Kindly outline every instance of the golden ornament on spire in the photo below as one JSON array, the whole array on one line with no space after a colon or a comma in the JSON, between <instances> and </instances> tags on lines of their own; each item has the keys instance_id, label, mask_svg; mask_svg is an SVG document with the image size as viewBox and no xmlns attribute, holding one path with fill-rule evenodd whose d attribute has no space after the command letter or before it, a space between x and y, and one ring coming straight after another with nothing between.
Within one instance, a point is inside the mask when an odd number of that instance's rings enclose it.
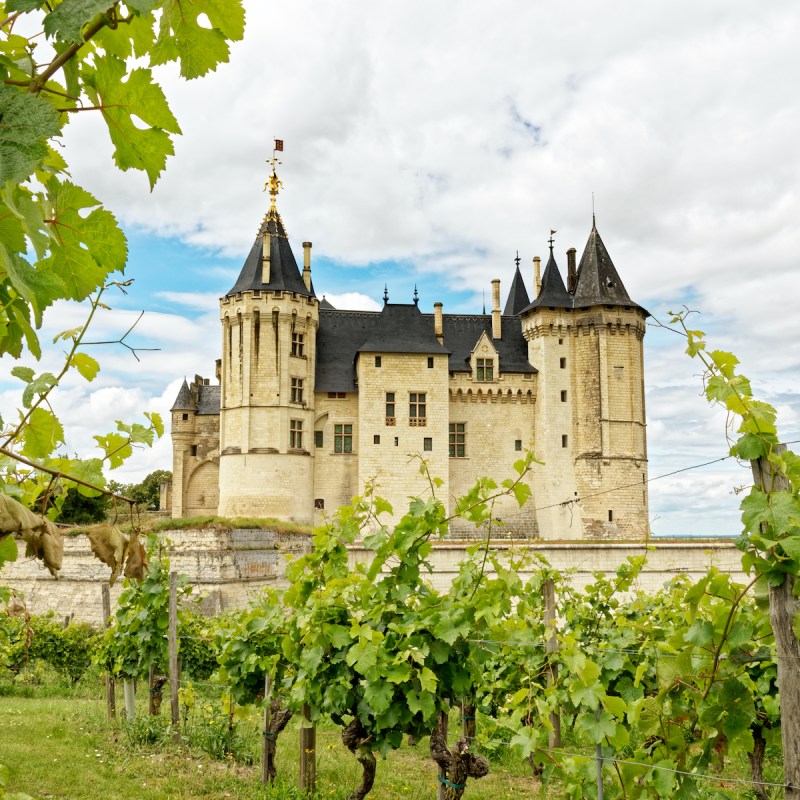
<instances>
[{"instance_id":1,"label":"golden ornament on spire","mask_svg":"<svg viewBox=\"0 0 800 800\"><path fill-rule=\"evenodd\" d=\"M277 151L283 151L283 140L276 139L272 158L266 162L272 167L272 172L268 180L265 184L264 189L269 191L270 197L270 209L276 209L276 198L283 184L281 180L277 177L275 166L282 163L275 155Z\"/></svg>"}]
</instances>

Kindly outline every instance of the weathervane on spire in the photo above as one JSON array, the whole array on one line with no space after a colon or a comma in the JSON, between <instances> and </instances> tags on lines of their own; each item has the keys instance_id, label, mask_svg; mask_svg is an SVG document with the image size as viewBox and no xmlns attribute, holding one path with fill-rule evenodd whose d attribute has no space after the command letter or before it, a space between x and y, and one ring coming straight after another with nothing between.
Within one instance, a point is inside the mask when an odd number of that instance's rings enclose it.
<instances>
[{"instance_id":1,"label":"weathervane on spire","mask_svg":"<svg viewBox=\"0 0 800 800\"><path fill-rule=\"evenodd\" d=\"M558 232L552 228L550 231L549 245L550 249L551 256L553 251L554 240L553 235Z\"/></svg>"},{"instance_id":2,"label":"weathervane on spire","mask_svg":"<svg viewBox=\"0 0 800 800\"><path fill-rule=\"evenodd\" d=\"M265 183L264 190L268 190L271 198L270 203L271 210L276 208L276 199L280 189L283 185L282 181L277 177L275 166L282 163L276 156L276 152L283 152L283 139L275 139L272 158L266 162L273 168L271 174L267 182Z\"/></svg>"},{"instance_id":3,"label":"weathervane on spire","mask_svg":"<svg viewBox=\"0 0 800 800\"><path fill-rule=\"evenodd\" d=\"M516 266L518 269L521 261L518 250L517 249L515 260Z\"/></svg>"}]
</instances>

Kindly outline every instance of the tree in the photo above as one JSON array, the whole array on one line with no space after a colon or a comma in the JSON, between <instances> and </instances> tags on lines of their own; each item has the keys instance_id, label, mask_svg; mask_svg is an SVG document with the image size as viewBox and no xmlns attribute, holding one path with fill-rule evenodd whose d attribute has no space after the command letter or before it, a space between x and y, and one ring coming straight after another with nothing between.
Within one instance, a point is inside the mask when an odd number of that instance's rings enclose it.
<instances>
[{"instance_id":1,"label":"tree","mask_svg":"<svg viewBox=\"0 0 800 800\"><path fill-rule=\"evenodd\" d=\"M17 420L0 421L0 494L7 496L0 518L0 564L17 556L11 533L29 531L31 540L40 541L48 530L42 517L26 517L15 507L16 500L53 518L61 511L69 488L90 497L107 491L103 469L119 467L137 446L148 446L164 429L157 414L146 414L146 424L118 422L116 431L95 437L103 457L83 459L63 457L64 430L53 407L53 392L62 378L73 369L89 382L96 377L100 364L83 350L90 322L110 291L124 290L131 283L122 276L127 258L127 241L114 216L100 201L70 179L67 160L54 145L72 115L87 112L101 114L108 127L117 168L144 170L152 187L163 170L180 128L153 73L153 68L175 61L185 79L200 77L228 60L230 43L243 37L244 10L238 0L0 0L0 355L41 357L42 347L37 333L44 312L59 300L87 301L86 323L59 335L54 342L66 347L60 371L37 373L31 366L14 366L11 374L24 383Z\"/></svg>"}]
</instances>

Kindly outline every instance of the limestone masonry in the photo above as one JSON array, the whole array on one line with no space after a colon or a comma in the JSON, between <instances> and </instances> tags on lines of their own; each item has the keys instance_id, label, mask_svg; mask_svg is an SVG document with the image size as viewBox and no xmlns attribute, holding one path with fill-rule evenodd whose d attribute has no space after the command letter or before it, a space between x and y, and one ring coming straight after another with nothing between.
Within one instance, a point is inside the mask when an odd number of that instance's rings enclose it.
<instances>
[{"instance_id":1,"label":"limestone masonry","mask_svg":"<svg viewBox=\"0 0 800 800\"><path fill-rule=\"evenodd\" d=\"M222 357L215 368L219 386L198 376L183 384L172 408L173 473L172 516L205 515L267 517L316 524L361 491L366 480L374 478L399 519L412 496L429 491L415 455L426 458L431 474L443 480L438 496L449 501L466 491L478 476L508 477L522 450L532 447L544 466L536 466L530 478L533 497L521 511L512 499L496 509L505 526L498 534L544 539L641 538L648 532L647 456L642 342L648 313L630 299L594 223L579 264L574 247L568 251L566 285L555 262L552 244L543 275L535 258L532 301L518 266L502 312L499 280L493 280L491 314L449 315L435 302L432 313L422 313L416 293L411 304L385 303L381 312L344 311L317 297L311 278L311 243L305 242L302 272L298 267L275 202L280 183L273 170L269 185L272 202L235 285L220 300Z\"/></svg>"}]
</instances>

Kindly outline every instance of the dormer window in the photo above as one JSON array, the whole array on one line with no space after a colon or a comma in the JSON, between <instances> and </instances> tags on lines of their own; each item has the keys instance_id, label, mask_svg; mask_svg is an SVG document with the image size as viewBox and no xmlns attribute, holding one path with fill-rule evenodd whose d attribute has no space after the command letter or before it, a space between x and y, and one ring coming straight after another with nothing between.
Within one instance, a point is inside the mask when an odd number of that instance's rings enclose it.
<instances>
[{"instance_id":1,"label":"dormer window","mask_svg":"<svg viewBox=\"0 0 800 800\"><path fill-rule=\"evenodd\" d=\"M494 363L493 359L477 358L476 361L476 380L480 382L490 382L494 380Z\"/></svg>"}]
</instances>

